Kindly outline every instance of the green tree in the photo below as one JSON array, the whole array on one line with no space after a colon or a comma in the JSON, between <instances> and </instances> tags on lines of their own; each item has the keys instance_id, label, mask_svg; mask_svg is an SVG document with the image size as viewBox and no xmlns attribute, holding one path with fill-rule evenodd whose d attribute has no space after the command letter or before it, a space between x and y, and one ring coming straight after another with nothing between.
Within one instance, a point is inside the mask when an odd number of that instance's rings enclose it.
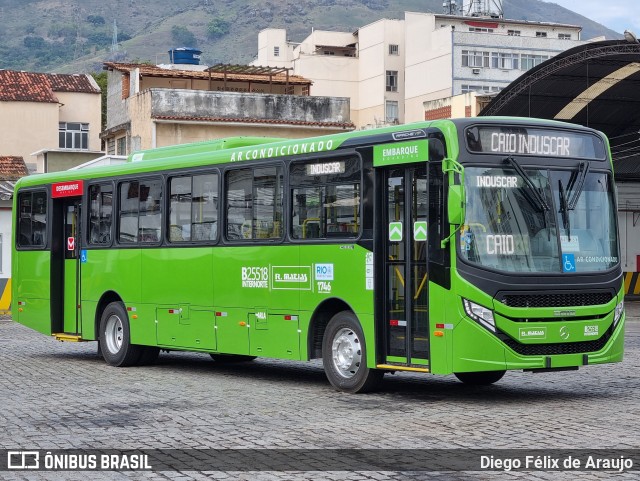
<instances>
[{"instance_id":1,"label":"green tree","mask_svg":"<svg viewBox=\"0 0 640 481\"><path fill-rule=\"evenodd\" d=\"M177 25L172 27L171 33L173 41L180 46L189 47L196 47L197 43L195 36L187 27Z\"/></svg>"},{"instance_id":2,"label":"green tree","mask_svg":"<svg viewBox=\"0 0 640 481\"><path fill-rule=\"evenodd\" d=\"M207 34L209 38L213 40L221 37L228 34L230 30L230 23L220 18L215 18L207 25Z\"/></svg>"},{"instance_id":3,"label":"green tree","mask_svg":"<svg viewBox=\"0 0 640 481\"><path fill-rule=\"evenodd\" d=\"M101 90L101 95L102 99L101 104L101 117L102 129L100 130L105 130L106 126L107 114L107 101L108 73L105 71L97 73L93 73L91 74Z\"/></svg>"},{"instance_id":4,"label":"green tree","mask_svg":"<svg viewBox=\"0 0 640 481\"><path fill-rule=\"evenodd\" d=\"M96 15L89 15L86 20L90 23L95 26L105 25L105 20L102 16Z\"/></svg>"}]
</instances>

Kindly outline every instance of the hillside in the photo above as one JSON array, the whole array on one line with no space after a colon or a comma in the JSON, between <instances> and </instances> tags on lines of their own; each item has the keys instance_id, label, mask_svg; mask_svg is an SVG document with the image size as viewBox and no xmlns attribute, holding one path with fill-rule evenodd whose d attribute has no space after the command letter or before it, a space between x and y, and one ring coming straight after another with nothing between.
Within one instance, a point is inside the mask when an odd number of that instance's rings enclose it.
<instances>
[{"instance_id":1,"label":"hillside","mask_svg":"<svg viewBox=\"0 0 640 481\"><path fill-rule=\"evenodd\" d=\"M442 0L156 0L149 2L137 0L0 0L0 68L48 72L87 72L98 71L111 54L114 20L117 26L121 55L125 53L128 60L168 63L168 50L173 47L194 46L203 51L202 63L249 63L257 53L257 33L267 27L286 28L290 41L300 41L308 35L312 28L329 30L350 31L381 18L403 18L403 11L421 11L442 12ZM535 21L552 21L584 26L582 38L586 39L604 35L608 38L621 38L620 34L555 4L534 0L504 0L505 18Z\"/></svg>"}]
</instances>

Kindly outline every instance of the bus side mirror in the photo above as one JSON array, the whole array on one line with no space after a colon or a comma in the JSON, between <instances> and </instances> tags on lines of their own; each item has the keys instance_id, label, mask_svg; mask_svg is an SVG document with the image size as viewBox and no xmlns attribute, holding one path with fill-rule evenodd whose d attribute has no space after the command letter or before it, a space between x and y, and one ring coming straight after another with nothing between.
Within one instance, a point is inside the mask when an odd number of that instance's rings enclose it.
<instances>
[{"instance_id":1,"label":"bus side mirror","mask_svg":"<svg viewBox=\"0 0 640 481\"><path fill-rule=\"evenodd\" d=\"M448 220L450 224L461 225L464 221L464 207L463 209L464 196L463 185L450 185L448 191L448 203L447 207L448 211Z\"/></svg>"}]
</instances>

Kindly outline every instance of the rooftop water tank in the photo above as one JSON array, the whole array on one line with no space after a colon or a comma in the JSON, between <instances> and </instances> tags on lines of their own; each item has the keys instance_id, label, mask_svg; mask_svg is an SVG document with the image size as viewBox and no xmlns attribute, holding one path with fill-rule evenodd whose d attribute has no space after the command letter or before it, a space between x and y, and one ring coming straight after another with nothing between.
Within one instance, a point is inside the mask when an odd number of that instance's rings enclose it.
<instances>
[{"instance_id":1,"label":"rooftop water tank","mask_svg":"<svg viewBox=\"0 0 640 481\"><path fill-rule=\"evenodd\" d=\"M174 64L178 64L199 65L200 61L200 56L203 51L193 48L181 47L169 50L170 63Z\"/></svg>"}]
</instances>

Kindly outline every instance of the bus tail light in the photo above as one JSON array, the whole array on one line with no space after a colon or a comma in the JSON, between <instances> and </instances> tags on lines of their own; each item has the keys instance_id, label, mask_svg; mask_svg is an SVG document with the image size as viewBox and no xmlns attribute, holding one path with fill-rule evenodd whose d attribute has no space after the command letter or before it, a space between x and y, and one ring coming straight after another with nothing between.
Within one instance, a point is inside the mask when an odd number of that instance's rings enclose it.
<instances>
[{"instance_id":1,"label":"bus tail light","mask_svg":"<svg viewBox=\"0 0 640 481\"><path fill-rule=\"evenodd\" d=\"M496 332L495 321L494 322L493 312L489 309L465 299L463 299L464 310L469 317L493 332Z\"/></svg>"},{"instance_id":2,"label":"bus tail light","mask_svg":"<svg viewBox=\"0 0 640 481\"><path fill-rule=\"evenodd\" d=\"M614 314L614 327L618 323L621 318L624 311L624 301L622 301L616 306Z\"/></svg>"}]
</instances>

